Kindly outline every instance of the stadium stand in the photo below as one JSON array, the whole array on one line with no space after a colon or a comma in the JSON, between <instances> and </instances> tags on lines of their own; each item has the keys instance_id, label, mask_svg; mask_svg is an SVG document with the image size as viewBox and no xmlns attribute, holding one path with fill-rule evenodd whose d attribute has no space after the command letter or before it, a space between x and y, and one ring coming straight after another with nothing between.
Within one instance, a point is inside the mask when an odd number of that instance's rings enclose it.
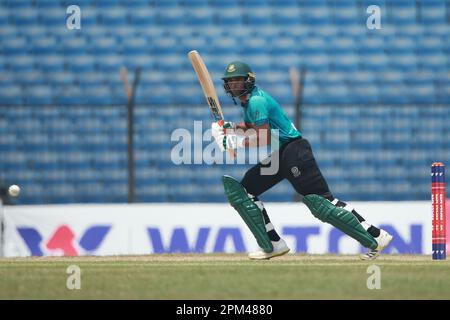
<instances>
[{"instance_id":1,"label":"stadium stand","mask_svg":"<svg viewBox=\"0 0 450 320\"><path fill-rule=\"evenodd\" d=\"M170 140L172 131L180 127L192 129L194 120L210 121L203 97L186 55L189 50L195 49L202 53L212 74L228 117L238 121L240 109L232 105L221 89L220 77L226 64L236 58L249 61L262 88L266 88L293 115L293 103L288 74L289 66L306 67L302 129L305 137L310 139L321 167L335 193L348 200L391 200L428 199L428 167L432 161L450 158L450 1L395 1L209 0L77 0L82 12L81 30L68 30L65 23L67 0L1 0L0 8L0 177L24 186L19 203L126 202L126 99L119 73L120 66L144 68L136 99L136 169L138 201L225 201L219 179L223 172L241 176L247 166L207 165L176 166L170 160L170 152L175 143ZM382 30L366 29L366 9L372 3L382 7ZM293 196L288 183L282 183L264 198L274 201L291 201Z\"/></svg>"}]
</instances>

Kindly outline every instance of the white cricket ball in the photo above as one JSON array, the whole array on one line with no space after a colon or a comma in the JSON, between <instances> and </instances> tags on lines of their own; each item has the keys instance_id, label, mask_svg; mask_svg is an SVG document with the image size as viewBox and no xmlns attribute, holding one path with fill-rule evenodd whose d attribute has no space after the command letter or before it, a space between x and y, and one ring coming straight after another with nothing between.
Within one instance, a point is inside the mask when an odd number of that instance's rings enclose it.
<instances>
[{"instance_id":1,"label":"white cricket ball","mask_svg":"<svg viewBox=\"0 0 450 320\"><path fill-rule=\"evenodd\" d=\"M20 187L17 185L11 185L8 190L10 196L15 197L17 197L19 195L20 191Z\"/></svg>"}]
</instances>

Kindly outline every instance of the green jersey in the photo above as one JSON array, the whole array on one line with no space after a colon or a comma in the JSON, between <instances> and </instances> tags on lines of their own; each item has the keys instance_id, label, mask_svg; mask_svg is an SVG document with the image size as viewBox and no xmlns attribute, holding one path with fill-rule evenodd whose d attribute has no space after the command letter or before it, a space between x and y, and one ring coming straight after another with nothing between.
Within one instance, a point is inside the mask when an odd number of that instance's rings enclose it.
<instances>
[{"instance_id":1,"label":"green jersey","mask_svg":"<svg viewBox=\"0 0 450 320\"><path fill-rule=\"evenodd\" d=\"M244 123L259 126L268 123L271 130L272 141L276 136L278 136L280 147L287 142L295 138L301 137L301 133L296 128L292 122L287 116L279 104L267 93L256 86L252 91L246 104L243 105L244 109ZM274 135L277 131L273 130L278 130L278 135Z\"/></svg>"}]
</instances>

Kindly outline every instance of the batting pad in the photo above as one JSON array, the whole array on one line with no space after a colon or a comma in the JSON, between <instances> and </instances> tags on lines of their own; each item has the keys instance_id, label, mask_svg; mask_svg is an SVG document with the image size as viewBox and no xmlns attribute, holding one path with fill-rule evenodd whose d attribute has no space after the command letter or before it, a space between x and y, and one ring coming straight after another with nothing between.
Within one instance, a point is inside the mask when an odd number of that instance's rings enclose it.
<instances>
[{"instance_id":1,"label":"batting pad","mask_svg":"<svg viewBox=\"0 0 450 320\"><path fill-rule=\"evenodd\" d=\"M263 250L263 251L268 253L273 251L273 246L266 232L264 219L261 211L251 198L250 198L245 189L240 183L230 176L223 175L222 180L226 195L231 205L239 214L247 225L254 236L258 244Z\"/></svg>"},{"instance_id":2,"label":"batting pad","mask_svg":"<svg viewBox=\"0 0 450 320\"><path fill-rule=\"evenodd\" d=\"M355 216L350 212L342 208L337 207L323 197L315 194L311 194L303 197L303 201L315 217L322 221L332 225L359 242L366 248L376 249L378 245L376 241L361 225Z\"/></svg>"}]
</instances>

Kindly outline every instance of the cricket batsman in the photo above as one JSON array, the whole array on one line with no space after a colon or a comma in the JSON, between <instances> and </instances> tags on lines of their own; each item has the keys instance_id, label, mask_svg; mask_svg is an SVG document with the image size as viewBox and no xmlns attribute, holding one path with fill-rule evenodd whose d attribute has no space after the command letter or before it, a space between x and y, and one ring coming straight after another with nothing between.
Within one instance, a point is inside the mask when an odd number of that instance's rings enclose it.
<instances>
[{"instance_id":1,"label":"cricket batsman","mask_svg":"<svg viewBox=\"0 0 450 320\"><path fill-rule=\"evenodd\" d=\"M288 253L290 249L274 228L264 207L258 197L284 179L288 180L297 192L303 196L302 200L315 217L334 226L368 248L368 252L359 257L364 260L371 260L377 258L381 251L389 245L393 237L389 233L366 222L362 216L346 203L334 197L315 160L310 144L295 127L278 103L267 93L255 85L255 76L248 65L240 61L235 61L228 64L222 78L225 91L234 100L238 99L244 111L244 122L238 125L228 122L221 126L216 122L212 123L212 134L221 151L240 148L265 146L271 144L272 152L270 156L248 170L240 182L229 176L222 177L225 193L231 205L245 221L261 249L248 255L250 259L268 259ZM278 168L273 172L264 171L270 167ZM274 150L274 138L279 148Z\"/></svg>"}]
</instances>

